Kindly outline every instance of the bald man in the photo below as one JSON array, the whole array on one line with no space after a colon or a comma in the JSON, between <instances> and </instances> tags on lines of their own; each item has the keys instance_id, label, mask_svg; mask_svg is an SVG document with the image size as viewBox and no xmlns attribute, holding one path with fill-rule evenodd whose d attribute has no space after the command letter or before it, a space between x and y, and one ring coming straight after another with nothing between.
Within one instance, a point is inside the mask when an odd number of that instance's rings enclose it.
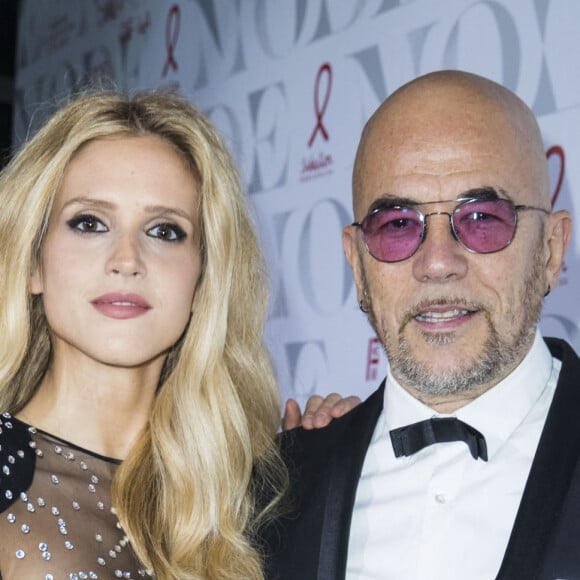
<instances>
[{"instance_id":1,"label":"bald man","mask_svg":"<svg viewBox=\"0 0 580 580\"><path fill-rule=\"evenodd\" d=\"M580 360L565 341L541 338L537 326L544 296L555 288L571 233L571 219L567 211L551 212L547 163L539 128L531 111L517 96L488 79L457 71L441 71L415 79L391 95L372 116L363 132L353 169L354 223L343 230L344 249L356 282L358 301L387 352L390 367L385 381L370 398L345 417L318 431L293 430L283 436L283 449L292 475L287 514L264 534L269 554L267 578L271 580L401 580L580 579Z\"/></svg>"}]
</instances>

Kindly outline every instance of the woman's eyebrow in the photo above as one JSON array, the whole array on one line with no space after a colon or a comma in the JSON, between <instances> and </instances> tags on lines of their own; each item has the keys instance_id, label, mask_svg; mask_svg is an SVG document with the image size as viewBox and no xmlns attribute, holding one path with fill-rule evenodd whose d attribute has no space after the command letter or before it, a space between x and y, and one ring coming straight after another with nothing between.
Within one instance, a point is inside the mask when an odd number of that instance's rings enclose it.
<instances>
[{"instance_id":1,"label":"woman's eyebrow","mask_svg":"<svg viewBox=\"0 0 580 580\"><path fill-rule=\"evenodd\" d=\"M67 201L62 207L65 208L74 205L82 205L98 209L114 210L119 206L113 202L107 200L85 196L78 196ZM156 204L144 206L143 209L146 213L152 214L171 215L176 215L194 223L195 219L194 215L181 208L173 206L159 205Z\"/></svg>"},{"instance_id":2,"label":"woman's eyebrow","mask_svg":"<svg viewBox=\"0 0 580 580\"><path fill-rule=\"evenodd\" d=\"M116 205L115 203L102 199L95 198L86 196L78 196L68 200L63 204L63 208L66 208L72 205L85 205L91 207L107 209L115 209Z\"/></svg>"},{"instance_id":3,"label":"woman's eyebrow","mask_svg":"<svg viewBox=\"0 0 580 580\"><path fill-rule=\"evenodd\" d=\"M150 205L143 208L148 213L154 214L169 215L175 215L183 218L193 223L195 219L194 215L181 208L177 207L160 205Z\"/></svg>"}]
</instances>

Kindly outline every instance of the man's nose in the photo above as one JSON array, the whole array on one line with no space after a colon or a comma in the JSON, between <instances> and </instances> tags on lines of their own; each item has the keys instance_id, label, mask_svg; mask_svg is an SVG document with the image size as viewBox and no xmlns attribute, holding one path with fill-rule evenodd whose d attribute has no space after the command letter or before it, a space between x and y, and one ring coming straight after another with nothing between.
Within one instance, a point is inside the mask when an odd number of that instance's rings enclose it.
<instances>
[{"instance_id":1,"label":"man's nose","mask_svg":"<svg viewBox=\"0 0 580 580\"><path fill-rule=\"evenodd\" d=\"M456 239L451 228L451 215L447 212L432 212L425 216L425 224L424 240L414 256L413 271L415 278L420 281L432 281L443 282L453 279L461 279L467 272L467 260L466 251Z\"/></svg>"}]
</instances>

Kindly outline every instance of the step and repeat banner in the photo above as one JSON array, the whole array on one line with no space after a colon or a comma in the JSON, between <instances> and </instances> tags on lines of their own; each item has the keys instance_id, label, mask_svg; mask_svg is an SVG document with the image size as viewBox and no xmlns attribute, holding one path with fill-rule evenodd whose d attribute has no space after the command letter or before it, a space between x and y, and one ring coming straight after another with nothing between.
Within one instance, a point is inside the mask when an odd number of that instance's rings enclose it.
<instances>
[{"instance_id":1,"label":"step and repeat banner","mask_svg":"<svg viewBox=\"0 0 580 580\"><path fill-rule=\"evenodd\" d=\"M351 273L342 253L341 228L352 221L350 181L353 159L362 126L381 101L401 85L422 73L440 69L457 68L488 76L516 92L537 113L551 170L553 207L575 213L580 185L580 2L569 0L223 0L23 0L20 14L14 131L15 143L22 142L67 95L88 84L131 90L171 86L185 95L210 117L224 135L238 163L270 267L271 299L266 334L284 397L293 396L302 401L313 392L370 393L386 372L387 359L357 304ZM547 299L541 324L544 334L564 337L580 350L580 273L578 237L574 235L559 286Z\"/></svg>"}]
</instances>

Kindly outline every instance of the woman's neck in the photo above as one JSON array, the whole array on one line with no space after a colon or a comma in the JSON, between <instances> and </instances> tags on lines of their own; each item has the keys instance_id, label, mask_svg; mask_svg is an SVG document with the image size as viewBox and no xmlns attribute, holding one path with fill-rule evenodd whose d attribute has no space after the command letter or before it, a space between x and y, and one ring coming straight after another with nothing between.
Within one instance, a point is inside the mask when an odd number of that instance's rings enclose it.
<instances>
[{"instance_id":1,"label":"woman's neck","mask_svg":"<svg viewBox=\"0 0 580 580\"><path fill-rule=\"evenodd\" d=\"M53 361L35 394L19 415L23 420L41 429L99 454L118 459L124 459L146 425L154 398L163 361L157 361L153 364L138 368L123 368L106 366L90 361L72 365Z\"/></svg>"}]
</instances>

